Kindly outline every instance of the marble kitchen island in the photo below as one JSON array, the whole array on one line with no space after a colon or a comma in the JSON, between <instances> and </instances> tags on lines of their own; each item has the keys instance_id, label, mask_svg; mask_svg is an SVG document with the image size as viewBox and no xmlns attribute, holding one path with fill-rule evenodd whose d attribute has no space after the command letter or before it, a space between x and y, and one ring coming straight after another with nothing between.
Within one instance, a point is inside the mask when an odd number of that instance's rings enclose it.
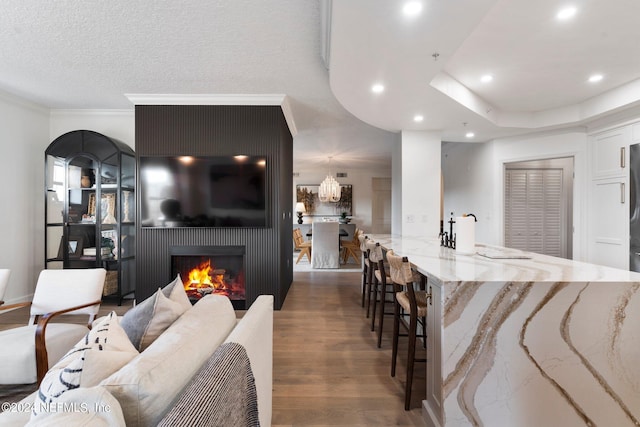
<instances>
[{"instance_id":1,"label":"marble kitchen island","mask_svg":"<svg viewBox=\"0 0 640 427\"><path fill-rule=\"evenodd\" d=\"M441 247L439 241L384 235L369 235L384 247L409 258L417 270L428 277L428 290L432 293L427 320L427 396L423 403L423 413L427 426L547 427L552 426L640 426L640 274L548 256L492 246L476 245L476 255L461 255L450 249ZM478 252L494 257L530 257L526 259L502 259L480 256Z\"/></svg>"}]
</instances>

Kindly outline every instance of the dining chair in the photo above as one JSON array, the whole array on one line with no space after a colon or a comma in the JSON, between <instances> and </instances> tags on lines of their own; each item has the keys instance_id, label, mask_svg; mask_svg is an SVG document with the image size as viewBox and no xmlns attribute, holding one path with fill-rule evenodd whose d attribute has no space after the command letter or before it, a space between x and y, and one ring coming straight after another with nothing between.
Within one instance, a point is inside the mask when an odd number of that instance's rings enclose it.
<instances>
[{"instance_id":1,"label":"dining chair","mask_svg":"<svg viewBox=\"0 0 640 427\"><path fill-rule=\"evenodd\" d=\"M424 286L426 277L414 271L407 257L399 256L389 250L386 255L389 266L389 275L395 288L394 319L392 354L391 376L395 378L400 323L407 329L408 345L405 387L405 410L409 410L411 399L411 391L415 362L426 362L426 358L416 358L415 353L417 337L417 330L419 319L421 324L423 333L423 346L426 335L425 329L426 325L427 305L431 295L425 291L416 291L413 285L417 282ZM409 321L407 325L402 317L401 311L409 315Z\"/></svg>"},{"instance_id":2,"label":"dining chair","mask_svg":"<svg viewBox=\"0 0 640 427\"><path fill-rule=\"evenodd\" d=\"M43 270L39 275L32 302L19 303L0 306L0 311L30 306L30 317L28 325L0 331L0 384L30 384L35 382L39 384L50 366L54 364L86 334L99 309L107 270L100 268L94 269L81 269ZM86 324L62 323L50 321L61 314L89 316Z\"/></svg>"},{"instance_id":3,"label":"dining chair","mask_svg":"<svg viewBox=\"0 0 640 427\"><path fill-rule=\"evenodd\" d=\"M340 268L339 262L340 258L339 253L339 222L322 222L314 222L312 228L312 235L311 260L312 268Z\"/></svg>"},{"instance_id":4,"label":"dining chair","mask_svg":"<svg viewBox=\"0 0 640 427\"><path fill-rule=\"evenodd\" d=\"M311 242L305 240L300 229L298 228L293 230L293 235L294 245L295 249L300 251L296 261L296 265L305 255L310 263L311 261Z\"/></svg>"},{"instance_id":5,"label":"dining chair","mask_svg":"<svg viewBox=\"0 0 640 427\"><path fill-rule=\"evenodd\" d=\"M364 232L357 228L351 241L346 241L340 240L342 252L342 260L343 264L347 264L349 259L352 257L357 264L360 260L360 245L359 236Z\"/></svg>"},{"instance_id":6,"label":"dining chair","mask_svg":"<svg viewBox=\"0 0 640 427\"><path fill-rule=\"evenodd\" d=\"M4 304L4 297L7 287L10 274L10 270L8 269L0 269L0 306Z\"/></svg>"}]
</instances>

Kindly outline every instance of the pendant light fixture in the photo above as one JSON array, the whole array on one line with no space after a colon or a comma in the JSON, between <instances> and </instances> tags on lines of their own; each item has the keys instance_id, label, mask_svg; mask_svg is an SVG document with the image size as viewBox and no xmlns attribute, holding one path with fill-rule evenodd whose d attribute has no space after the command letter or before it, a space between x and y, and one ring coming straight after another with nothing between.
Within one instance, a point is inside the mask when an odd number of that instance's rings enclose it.
<instances>
[{"instance_id":1,"label":"pendant light fixture","mask_svg":"<svg viewBox=\"0 0 640 427\"><path fill-rule=\"evenodd\" d=\"M335 203L339 201L341 197L341 189L340 185L336 179L335 179L330 173L320 185L318 195L320 202L330 202ZM329 157L329 164L330 166L332 157Z\"/></svg>"}]
</instances>

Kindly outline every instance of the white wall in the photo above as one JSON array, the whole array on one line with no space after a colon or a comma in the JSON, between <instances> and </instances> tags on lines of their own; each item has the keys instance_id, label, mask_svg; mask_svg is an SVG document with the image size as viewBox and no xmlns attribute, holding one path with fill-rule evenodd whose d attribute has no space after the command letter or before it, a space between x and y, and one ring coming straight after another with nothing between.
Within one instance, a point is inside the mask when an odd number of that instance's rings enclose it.
<instances>
[{"instance_id":1,"label":"white wall","mask_svg":"<svg viewBox=\"0 0 640 427\"><path fill-rule=\"evenodd\" d=\"M350 169L340 168L339 172L347 172L347 178L336 178L340 184L351 184L353 191L353 216L352 223L366 231L370 230L371 226L371 210L372 188L371 182L373 177L391 177L391 168L361 169ZM299 173L298 177L294 177L293 181L294 185L293 191L294 199L292 202L295 208L296 185L316 185L323 181L329 171L320 169L311 169L297 170L294 164L294 171ZM294 209L294 216L293 221L297 222ZM335 178L336 171L331 171ZM307 217L304 222L308 222Z\"/></svg>"},{"instance_id":2,"label":"white wall","mask_svg":"<svg viewBox=\"0 0 640 427\"><path fill-rule=\"evenodd\" d=\"M402 131L401 167L402 203L401 207L402 225L402 235L436 238L439 234L440 226L441 164L441 141L439 132L417 131Z\"/></svg>"},{"instance_id":3,"label":"white wall","mask_svg":"<svg viewBox=\"0 0 640 427\"><path fill-rule=\"evenodd\" d=\"M65 133L76 130L91 130L119 140L124 143L135 149L135 114L133 109L129 110L53 110L51 113L50 130L49 135L51 141Z\"/></svg>"},{"instance_id":4,"label":"white wall","mask_svg":"<svg viewBox=\"0 0 640 427\"><path fill-rule=\"evenodd\" d=\"M51 111L8 94L0 93L0 158L5 159L0 170L1 194L5 204L0 219L4 244L0 246L0 268L11 268L11 276L5 300L10 303L30 300L40 271L44 268L44 152L52 140L69 131L81 129L93 130L115 138L134 147L134 110L61 110Z\"/></svg>"},{"instance_id":5,"label":"white wall","mask_svg":"<svg viewBox=\"0 0 640 427\"><path fill-rule=\"evenodd\" d=\"M402 194L403 196L402 187L402 145L400 140L393 146L392 157L392 225L391 232L395 235L402 235Z\"/></svg>"},{"instance_id":6,"label":"white wall","mask_svg":"<svg viewBox=\"0 0 640 427\"><path fill-rule=\"evenodd\" d=\"M8 94L0 93L0 156L3 160L0 170L1 196L3 203L0 216L0 224L3 242L0 246L0 268L11 268L11 275L5 299L9 303L30 300L33 292L38 275L44 264L44 151L49 143L49 110L23 101Z\"/></svg>"},{"instance_id":7,"label":"white wall","mask_svg":"<svg viewBox=\"0 0 640 427\"><path fill-rule=\"evenodd\" d=\"M443 160L445 207L445 219L453 210L456 215L470 212L477 215L476 240L485 243L503 245L504 241L503 213L504 209L504 164L509 162L573 156L575 173L573 217L574 227L573 253L576 260L586 260L588 168L586 132L572 130L551 134L522 136L495 140L487 143L477 144L450 143L443 146Z\"/></svg>"}]
</instances>

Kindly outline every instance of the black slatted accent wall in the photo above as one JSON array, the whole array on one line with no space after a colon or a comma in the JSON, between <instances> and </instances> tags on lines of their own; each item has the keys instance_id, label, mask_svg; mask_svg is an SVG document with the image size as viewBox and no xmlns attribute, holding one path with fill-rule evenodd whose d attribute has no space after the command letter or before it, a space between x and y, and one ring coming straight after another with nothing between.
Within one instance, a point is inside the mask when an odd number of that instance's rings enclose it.
<instances>
[{"instance_id":1,"label":"black slatted accent wall","mask_svg":"<svg viewBox=\"0 0 640 427\"><path fill-rule=\"evenodd\" d=\"M275 296L276 309L280 309L292 280L292 184L292 138L280 106L136 106L135 112L136 128L136 156L169 156L182 155L205 156L245 154L266 156L267 160L267 192L269 217L267 228L144 228L138 216L136 256L137 261L136 298L140 301L149 296L171 279L170 246L179 245L199 246L242 245L246 247L245 267L247 309L259 294L271 294ZM140 199L138 195L136 212L139 216Z\"/></svg>"}]
</instances>

